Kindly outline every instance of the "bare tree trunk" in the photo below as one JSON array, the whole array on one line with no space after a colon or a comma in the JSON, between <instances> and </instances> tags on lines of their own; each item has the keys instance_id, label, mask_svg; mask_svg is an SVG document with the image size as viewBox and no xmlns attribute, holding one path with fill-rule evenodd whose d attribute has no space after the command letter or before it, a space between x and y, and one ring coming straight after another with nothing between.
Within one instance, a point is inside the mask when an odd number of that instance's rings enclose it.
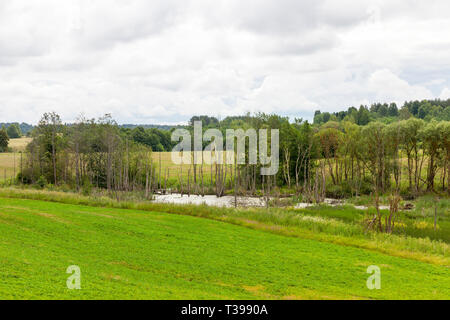
<instances>
[{"instance_id":1,"label":"bare tree trunk","mask_svg":"<svg viewBox=\"0 0 450 320\"><path fill-rule=\"evenodd\" d=\"M321 197L321 201L322 203L325 199L326 193L326 176L325 167L325 163L322 163L322 180Z\"/></svg>"},{"instance_id":2,"label":"bare tree trunk","mask_svg":"<svg viewBox=\"0 0 450 320\"><path fill-rule=\"evenodd\" d=\"M54 184L57 185L57 180L56 163L56 158L55 141L55 134L56 136L55 128L53 128L52 133L52 156L53 168L54 180Z\"/></svg>"},{"instance_id":3,"label":"bare tree trunk","mask_svg":"<svg viewBox=\"0 0 450 320\"><path fill-rule=\"evenodd\" d=\"M167 194L167 189L168 191L167 186L168 180L170 176L170 170L171 169L167 168L167 171L165 183L165 191L166 189L165 193Z\"/></svg>"},{"instance_id":4,"label":"bare tree trunk","mask_svg":"<svg viewBox=\"0 0 450 320\"><path fill-rule=\"evenodd\" d=\"M80 185L80 174L79 165L80 167L79 160L79 146L78 142L76 142L75 149L75 163L76 169L75 167L76 175L76 185L77 191L79 191Z\"/></svg>"},{"instance_id":5,"label":"bare tree trunk","mask_svg":"<svg viewBox=\"0 0 450 320\"><path fill-rule=\"evenodd\" d=\"M201 183L202 197L204 197L205 196L204 181L203 163L203 160L202 163L200 170L201 170L200 175L201 173Z\"/></svg>"},{"instance_id":6,"label":"bare tree trunk","mask_svg":"<svg viewBox=\"0 0 450 320\"><path fill-rule=\"evenodd\" d=\"M256 193L256 176L257 178L256 172L257 168L256 165L253 165L253 179L252 194L255 195Z\"/></svg>"},{"instance_id":7,"label":"bare tree trunk","mask_svg":"<svg viewBox=\"0 0 450 320\"><path fill-rule=\"evenodd\" d=\"M333 171L333 167L329 158L327 158L327 162L329 167L330 174L332 178L333 184L335 185L337 184Z\"/></svg>"},{"instance_id":8,"label":"bare tree trunk","mask_svg":"<svg viewBox=\"0 0 450 320\"><path fill-rule=\"evenodd\" d=\"M188 190L188 196L189 198L191 193L190 182L190 178L191 170L189 167L188 174L188 181L187 179L188 186L187 184Z\"/></svg>"},{"instance_id":9,"label":"bare tree trunk","mask_svg":"<svg viewBox=\"0 0 450 320\"><path fill-rule=\"evenodd\" d=\"M284 169L285 179L288 184L289 189L291 185L290 174L290 153L288 148L286 147L284 151L285 161Z\"/></svg>"},{"instance_id":10,"label":"bare tree trunk","mask_svg":"<svg viewBox=\"0 0 450 320\"><path fill-rule=\"evenodd\" d=\"M16 163L15 156L15 152L13 152L13 171L12 184L14 180L15 182L16 174Z\"/></svg>"},{"instance_id":11,"label":"bare tree trunk","mask_svg":"<svg viewBox=\"0 0 450 320\"><path fill-rule=\"evenodd\" d=\"M162 183L161 178L162 170L161 172L162 168L162 163L161 156L161 152L159 152L159 178L158 176L159 180L158 178L159 182L159 189L162 189Z\"/></svg>"},{"instance_id":12,"label":"bare tree trunk","mask_svg":"<svg viewBox=\"0 0 450 320\"><path fill-rule=\"evenodd\" d=\"M148 199L149 193L149 178L148 163L146 166L146 174L145 191L145 198Z\"/></svg>"},{"instance_id":13,"label":"bare tree trunk","mask_svg":"<svg viewBox=\"0 0 450 320\"><path fill-rule=\"evenodd\" d=\"M182 197L183 195L183 167L181 162L180 167L179 179L180 191Z\"/></svg>"},{"instance_id":14,"label":"bare tree trunk","mask_svg":"<svg viewBox=\"0 0 450 320\"><path fill-rule=\"evenodd\" d=\"M298 151L296 160L295 171L296 187L296 191L298 194L299 190L299 169L300 169L299 165L301 150L300 151L300 146L298 146Z\"/></svg>"},{"instance_id":15,"label":"bare tree trunk","mask_svg":"<svg viewBox=\"0 0 450 320\"><path fill-rule=\"evenodd\" d=\"M237 182L238 184L236 177L237 179L237 166L236 155L235 153L234 162L234 168L235 166L234 173L235 171L234 178L235 176L234 185L234 200L235 208L237 208Z\"/></svg>"}]
</instances>

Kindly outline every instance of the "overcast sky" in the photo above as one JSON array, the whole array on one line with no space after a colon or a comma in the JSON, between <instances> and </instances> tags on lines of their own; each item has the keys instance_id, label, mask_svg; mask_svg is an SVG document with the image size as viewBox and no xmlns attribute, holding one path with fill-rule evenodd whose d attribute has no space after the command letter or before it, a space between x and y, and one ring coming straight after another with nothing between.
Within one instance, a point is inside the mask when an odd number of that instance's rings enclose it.
<instances>
[{"instance_id":1,"label":"overcast sky","mask_svg":"<svg viewBox=\"0 0 450 320\"><path fill-rule=\"evenodd\" d=\"M13 121L36 123L43 112L56 110L65 121L74 121L81 112L88 117L98 117L108 112L120 123L180 123L195 115L205 114L219 117L261 111L311 119L314 110L335 111L361 104L431 98L450 98L450 1L346 0L127 0L0 0L0 122Z\"/></svg>"}]
</instances>

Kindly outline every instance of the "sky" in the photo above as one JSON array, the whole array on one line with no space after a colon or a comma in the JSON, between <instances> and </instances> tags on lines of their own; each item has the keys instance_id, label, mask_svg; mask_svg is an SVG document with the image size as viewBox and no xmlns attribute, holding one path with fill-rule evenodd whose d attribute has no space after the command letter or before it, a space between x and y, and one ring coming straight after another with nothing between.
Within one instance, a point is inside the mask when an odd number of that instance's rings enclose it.
<instances>
[{"instance_id":1,"label":"sky","mask_svg":"<svg viewBox=\"0 0 450 320\"><path fill-rule=\"evenodd\" d=\"M89 118L97 118L108 112L118 123L155 124L177 124L185 122L193 115L211 115L222 119L227 116L258 112L275 113L297 118L312 119L315 110L338 111L363 104L394 101L401 105L406 100L438 98L450 99L450 1L446 0L371 0L151 0L39 0L0 0L0 122L14 121L36 123L44 112L56 111L66 123L75 121L81 114Z\"/></svg>"}]
</instances>

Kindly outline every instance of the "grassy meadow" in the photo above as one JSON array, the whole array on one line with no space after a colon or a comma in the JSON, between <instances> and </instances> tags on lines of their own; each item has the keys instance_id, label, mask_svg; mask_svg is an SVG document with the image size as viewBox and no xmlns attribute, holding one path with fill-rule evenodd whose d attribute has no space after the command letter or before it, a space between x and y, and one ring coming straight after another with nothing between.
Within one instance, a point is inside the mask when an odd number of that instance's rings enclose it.
<instances>
[{"instance_id":1,"label":"grassy meadow","mask_svg":"<svg viewBox=\"0 0 450 320\"><path fill-rule=\"evenodd\" d=\"M378 251L304 238L300 234L295 237L261 227L255 228L186 215L170 214L154 210L120 209L5 197L4 191L0 197L0 231L3 236L0 240L0 298L8 299L249 299L450 299L450 271L448 266L384 254ZM379 265L382 273L382 290L367 290L367 268L371 265ZM67 290L66 285L68 265L78 265L81 269L81 290Z\"/></svg>"},{"instance_id":2,"label":"grassy meadow","mask_svg":"<svg viewBox=\"0 0 450 320\"><path fill-rule=\"evenodd\" d=\"M3 182L0 194L0 299L450 299L450 199L442 195L425 195L410 201L404 200L399 204L413 203L413 210L400 211L392 235L368 230L366 222L376 214L373 195L347 199L343 206L320 205L296 210L293 205L302 199L295 196L283 198L284 204L278 207L276 197L271 208L220 208L207 206L159 204L146 199L139 190L125 194L119 199L105 190L95 189L88 194L77 193L67 185L47 185L42 191L36 186L12 186ZM0 153L0 181L9 180L20 171L20 153L30 140L23 138L10 141L13 153ZM158 168L160 159L162 176L169 171L169 186L177 186L181 167L172 163L170 153L152 153L154 163ZM382 290L369 290L366 286L367 268L373 265L381 267ZM72 265L80 266L82 275L81 290L68 290L66 268ZM210 183L211 166L204 165L205 184ZM187 183L188 165L183 165L183 183ZM385 205L389 203L388 195L381 195L380 202ZM355 205L369 206L368 210L356 209ZM407 189L407 178L402 177L403 189ZM435 183L440 181L439 171ZM285 189L286 195L294 191Z\"/></svg>"}]
</instances>

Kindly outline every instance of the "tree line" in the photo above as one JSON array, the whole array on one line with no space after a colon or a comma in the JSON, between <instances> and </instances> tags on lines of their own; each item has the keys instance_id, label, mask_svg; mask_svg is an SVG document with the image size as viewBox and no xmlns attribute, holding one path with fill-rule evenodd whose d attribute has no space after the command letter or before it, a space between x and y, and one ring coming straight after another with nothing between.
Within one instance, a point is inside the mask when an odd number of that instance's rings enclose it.
<instances>
[{"instance_id":1,"label":"tree line","mask_svg":"<svg viewBox=\"0 0 450 320\"><path fill-rule=\"evenodd\" d=\"M2 124L0 131L0 152L5 152L9 151L9 147L8 149L10 139L20 138L22 136L22 132L20 127L17 123L13 123L6 126Z\"/></svg>"},{"instance_id":2,"label":"tree line","mask_svg":"<svg viewBox=\"0 0 450 320\"><path fill-rule=\"evenodd\" d=\"M261 164L231 166L215 164L210 168L210 183L218 196L231 192L258 195L279 191L301 195L306 201L321 202L326 197L347 197L368 194L396 193L409 197L414 197L425 192L450 192L450 121L427 121L413 117L388 124L374 120L363 127L351 121L329 121L324 124L312 124L302 119L291 120L287 117L271 114L258 114L224 118L221 122L217 118L204 116L194 118L186 128L191 129L194 121L204 122L203 130L216 127L226 138L225 129L278 129L280 133L280 168L276 176L266 177L259 175ZM46 113L31 133L32 141L27 147L26 158L18 180L25 183L42 184L66 184L78 189L92 187L103 188L112 191L125 191L142 190L149 194L156 189L166 189L169 173L151 158L151 151L169 150L176 142L170 140L170 131L159 131L155 128L121 128L108 114L98 120L81 118L74 124L64 125L56 113ZM191 165L186 182L180 174L177 189L204 190L205 175L203 166ZM155 148L153 140L157 140L160 145Z\"/></svg>"},{"instance_id":3,"label":"tree line","mask_svg":"<svg viewBox=\"0 0 450 320\"><path fill-rule=\"evenodd\" d=\"M27 155L23 169L18 178L20 182L44 185L48 183L56 185L66 184L72 186L78 190L82 188L88 190L93 187L104 188L110 191L132 191L149 183L149 174L155 172L151 168L151 149L144 145L135 142L122 132L110 115L106 115L96 120L92 119L79 118L77 122L69 126L63 125L59 115L55 113L45 113L32 132L32 142L26 147Z\"/></svg>"},{"instance_id":4,"label":"tree line","mask_svg":"<svg viewBox=\"0 0 450 320\"><path fill-rule=\"evenodd\" d=\"M253 128L257 130L263 128L280 129L280 169L276 177L272 177L276 186L285 187L305 196L310 201L321 201L325 196L340 197L357 196L363 194L395 192L411 198L425 192L450 192L450 121L424 120L413 117L387 124L380 121L372 121L363 126L347 120L339 121L329 121L323 124L312 124L302 119L295 119L293 123L286 116L260 114L226 118L222 121L209 121L204 130L212 127L221 129L225 135L225 130L229 128L240 129ZM252 171L251 166L246 165L238 167L243 173ZM262 176L254 181L262 188ZM251 190L253 184L243 181Z\"/></svg>"},{"instance_id":5,"label":"tree line","mask_svg":"<svg viewBox=\"0 0 450 320\"><path fill-rule=\"evenodd\" d=\"M414 117L428 121L434 119L438 121L450 121L450 99L446 100L435 99L431 100L413 101L405 102L400 109L396 103L375 103L370 106L361 105L359 108L351 107L346 111L335 112L331 113L327 112L316 111L314 115L314 124L323 124L329 121L349 121L361 125L366 125L370 122L377 121L388 123L400 120L405 120Z\"/></svg>"}]
</instances>

